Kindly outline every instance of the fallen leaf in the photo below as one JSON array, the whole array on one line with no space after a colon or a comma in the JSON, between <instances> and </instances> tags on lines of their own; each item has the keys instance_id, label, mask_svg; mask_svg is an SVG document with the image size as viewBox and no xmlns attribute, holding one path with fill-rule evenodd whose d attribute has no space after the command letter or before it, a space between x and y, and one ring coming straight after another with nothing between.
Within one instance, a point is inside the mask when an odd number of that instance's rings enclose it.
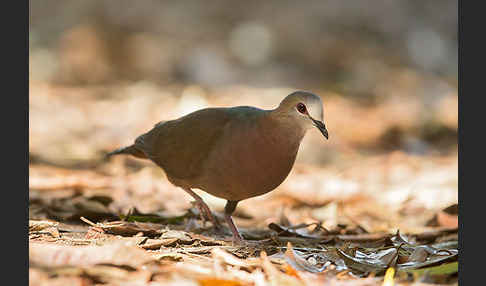
<instances>
[{"instance_id":1,"label":"fallen leaf","mask_svg":"<svg viewBox=\"0 0 486 286\"><path fill-rule=\"evenodd\" d=\"M391 267L387 269L385 274L384 281L382 285L383 286L393 286L395 285L394 280L395 272L395 268Z\"/></svg>"},{"instance_id":2,"label":"fallen leaf","mask_svg":"<svg viewBox=\"0 0 486 286\"><path fill-rule=\"evenodd\" d=\"M313 273L318 273L323 271L326 267L327 266L319 267L311 264L305 259L296 251L292 248L292 245L289 241L287 244L287 249L285 252L285 259L289 265L293 267L295 269L301 271L307 271Z\"/></svg>"},{"instance_id":3,"label":"fallen leaf","mask_svg":"<svg viewBox=\"0 0 486 286\"><path fill-rule=\"evenodd\" d=\"M441 275L457 273L458 271L458 262L456 261L457 262L446 263L436 266L427 267L415 269L405 269L400 270L403 271L417 274L418 275L422 275L426 274L431 275Z\"/></svg>"},{"instance_id":4,"label":"fallen leaf","mask_svg":"<svg viewBox=\"0 0 486 286\"><path fill-rule=\"evenodd\" d=\"M101 229L107 233L118 235L126 236L130 236L135 235L141 232L144 236L153 237L162 233L161 226L157 224L149 223L130 222L122 221L111 221L113 222L99 223L94 224L92 222L88 224Z\"/></svg>"},{"instance_id":5,"label":"fallen leaf","mask_svg":"<svg viewBox=\"0 0 486 286\"><path fill-rule=\"evenodd\" d=\"M386 269L388 265L379 259L375 259L370 257L355 257L346 253L342 250L338 248L337 251L344 261L347 267L351 269L359 271L364 273L373 272L380 272Z\"/></svg>"},{"instance_id":6,"label":"fallen leaf","mask_svg":"<svg viewBox=\"0 0 486 286\"><path fill-rule=\"evenodd\" d=\"M425 262L428 256L428 252L422 247L416 247L408 259L408 262L412 261L415 262Z\"/></svg>"},{"instance_id":7,"label":"fallen leaf","mask_svg":"<svg viewBox=\"0 0 486 286\"><path fill-rule=\"evenodd\" d=\"M226 264L241 267L249 268L253 266L257 266L260 265L260 261L257 259L241 259L230 253L220 248L213 248L211 252L213 259L218 260Z\"/></svg>"},{"instance_id":8,"label":"fallen leaf","mask_svg":"<svg viewBox=\"0 0 486 286\"><path fill-rule=\"evenodd\" d=\"M173 245L175 245L175 243L179 240L176 238L170 238L166 239L149 239L143 244L140 247L147 250L155 250L159 249L163 246L165 247Z\"/></svg>"},{"instance_id":9,"label":"fallen leaf","mask_svg":"<svg viewBox=\"0 0 486 286\"><path fill-rule=\"evenodd\" d=\"M198 280L200 286L238 286L242 285L241 283L237 281L221 279L217 278L204 278Z\"/></svg>"}]
</instances>

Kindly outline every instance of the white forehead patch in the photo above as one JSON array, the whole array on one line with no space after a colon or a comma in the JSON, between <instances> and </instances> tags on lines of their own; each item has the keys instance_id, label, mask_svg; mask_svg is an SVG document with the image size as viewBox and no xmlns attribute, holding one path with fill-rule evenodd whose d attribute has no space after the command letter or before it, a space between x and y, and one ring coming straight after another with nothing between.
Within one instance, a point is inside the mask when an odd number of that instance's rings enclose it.
<instances>
[{"instance_id":1,"label":"white forehead patch","mask_svg":"<svg viewBox=\"0 0 486 286\"><path fill-rule=\"evenodd\" d=\"M322 120L323 118L323 106L320 97L316 96L307 96L306 99L306 103L308 111L311 117L318 120Z\"/></svg>"}]
</instances>

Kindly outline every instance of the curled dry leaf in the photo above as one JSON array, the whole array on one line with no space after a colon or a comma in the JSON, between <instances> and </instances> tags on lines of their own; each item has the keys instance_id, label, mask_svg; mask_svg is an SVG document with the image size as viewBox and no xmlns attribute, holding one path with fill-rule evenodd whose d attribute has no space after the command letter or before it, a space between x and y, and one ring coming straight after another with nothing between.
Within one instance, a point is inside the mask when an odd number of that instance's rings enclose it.
<instances>
[{"instance_id":1,"label":"curled dry leaf","mask_svg":"<svg viewBox=\"0 0 486 286\"><path fill-rule=\"evenodd\" d=\"M345 262L347 267L351 269L359 271L364 273L375 272L380 272L384 270L388 267L388 263L385 262L380 258L390 253L386 252L385 254L368 254L370 255L362 254L356 254L356 256L349 254L339 248L335 250L337 250L338 254L342 257Z\"/></svg>"},{"instance_id":2,"label":"curled dry leaf","mask_svg":"<svg viewBox=\"0 0 486 286\"><path fill-rule=\"evenodd\" d=\"M326 267L327 266L317 267L318 266L312 264L304 258L298 252L292 248L292 245L289 241L287 244L287 249L285 252L285 259L287 263L295 269L301 271L307 271L313 273L318 273L323 271Z\"/></svg>"},{"instance_id":3,"label":"curled dry leaf","mask_svg":"<svg viewBox=\"0 0 486 286\"><path fill-rule=\"evenodd\" d=\"M372 260L376 260L385 265L389 266L393 266L398 254L398 248L389 248L387 249L379 250L375 252L372 252L368 254L362 253L364 255L359 255L360 251L356 251L356 256L358 257L367 258Z\"/></svg>"},{"instance_id":4,"label":"curled dry leaf","mask_svg":"<svg viewBox=\"0 0 486 286\"><path fill-rule=\"evenodd\" d=\"M143 235L151 237L158 235L162 232L161 230L161 226L157 224L149 223L128 222L124 221L111 221L113 222L99 223L96 224L92 223L89 224L93 226L101 229L107 233L118 235L126 236L130 236L135 235L141 232Z\"/></svg>"}]
</instances>

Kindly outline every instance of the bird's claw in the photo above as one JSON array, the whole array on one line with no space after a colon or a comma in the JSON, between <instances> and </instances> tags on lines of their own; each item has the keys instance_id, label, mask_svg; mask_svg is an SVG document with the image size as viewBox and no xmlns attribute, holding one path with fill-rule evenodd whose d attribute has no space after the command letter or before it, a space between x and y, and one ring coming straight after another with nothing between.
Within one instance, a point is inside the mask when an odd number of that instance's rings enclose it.
<instances>
[{"instance_id":1,"label":"bird's claw","mask_svg":"<svg viewBox=\"0 0 486 286\"><path fill-rule=\"evenodd\" d=\"M222 227L221 225L216 218L212 213L209 208L204 202L198 201L193 201L194 205L198 208L202 222L204 228L208 219L212 223L214 228L221 231Z\"/></svg>"}]
</instances>

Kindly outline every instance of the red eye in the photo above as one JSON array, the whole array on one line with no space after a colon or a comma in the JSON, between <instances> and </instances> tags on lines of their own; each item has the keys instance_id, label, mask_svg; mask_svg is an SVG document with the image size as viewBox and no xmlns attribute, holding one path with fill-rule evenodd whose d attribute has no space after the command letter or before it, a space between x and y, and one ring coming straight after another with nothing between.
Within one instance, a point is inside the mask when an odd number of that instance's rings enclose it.
<instances>
[{"instance_id":1,"label":"red eye","mask_svg":"<svg viewBox=\"0 0 486 286\"><path fill-rule=\"evenodd\" d=\"M298 103L297 108L297 109L300 113L305 114L306 112L306 106L302 103Z\"/></svg>"}]
</instances>

